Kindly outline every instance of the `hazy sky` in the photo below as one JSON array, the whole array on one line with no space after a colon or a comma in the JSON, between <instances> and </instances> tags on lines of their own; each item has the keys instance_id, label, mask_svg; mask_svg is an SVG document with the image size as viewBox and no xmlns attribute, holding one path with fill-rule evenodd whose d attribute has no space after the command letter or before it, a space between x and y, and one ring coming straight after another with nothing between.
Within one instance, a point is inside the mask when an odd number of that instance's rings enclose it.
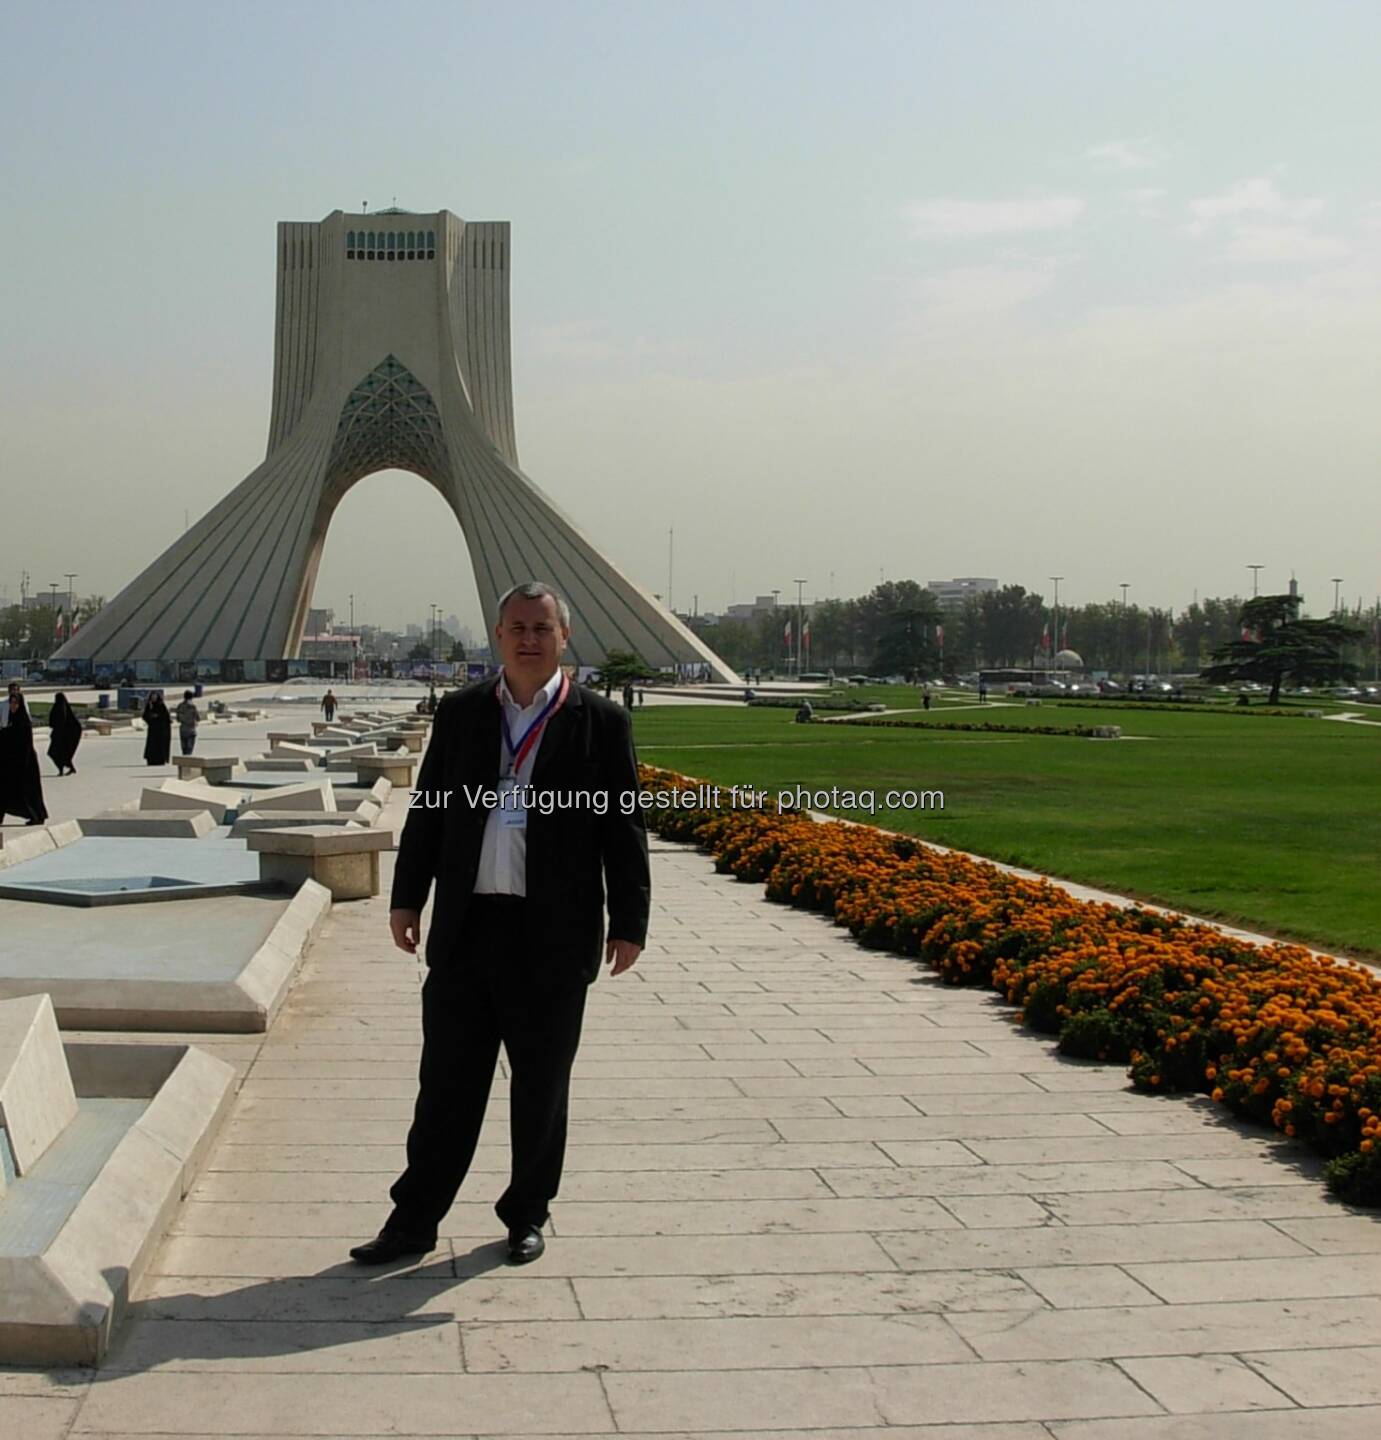
<instances>
[{"instance_id":1,"label":"hazy sky","mask_svg":"<svg viewBox=\"0 0 1381 1440\"><path fill-rule=\"evenodd\" d=\"M410 3L8 2L0 26L3 318L0 333L0 592L17 599L20 574L112 595L263 458L270 410L275 224L369 203L513 222L514 357L519 449L525 470L635 579L665 593L669 526L675 528L675 602L711 609L807 578L806 597L857 593L887 578L990 574L1079 603L1121 594L1154 605L1250 590L1248 562L1277 590L1295 570L1312 608L1381 591L1381 87L1381 4L1249 0L893 3ZM382 624L424 618L430 601L478 619L468 554L442 500L418 478L390 472L365 480L344 499L328 540L316 601Z\"/></svg>"}]
</instances>

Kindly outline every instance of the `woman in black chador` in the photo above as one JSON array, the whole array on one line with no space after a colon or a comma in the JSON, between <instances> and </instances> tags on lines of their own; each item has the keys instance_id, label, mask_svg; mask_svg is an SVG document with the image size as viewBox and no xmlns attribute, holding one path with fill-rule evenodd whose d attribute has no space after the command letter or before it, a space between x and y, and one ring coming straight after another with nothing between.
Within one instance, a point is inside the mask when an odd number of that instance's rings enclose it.
<instances>
[{"instance_id":1,"label":"woman in black chador","mask_svg":"<svg viewBox=\"0 0 1381 1440\"><path fill-rule=\"evenodd\" d=\"M50 741L47 754L57 767L59 775L76 773L73 758L82 737L82 725L63 693L58 693L55 697L49 714Z\"/></svg>"},{"instance_id":2,"label":"woman in black chador","mask_svg":"<svg viewBox=\"0 0 1381 1440\"><path fill-rule=\"evenodd\" d=\"M172 718L160 690L152 693L145 706L142 717L147 727L147 735L144 750L144 757L148 766L168 765L170 755Z\"/></svg>"},{"instance_id":3,"label":"woman in black chador","mask_svg":"<svg viewBox=\"0 0 1381 1440\"><path fill-rule=\"evenodd\" d=\"M11 689L6 702L5 724L0 729L0 820L6 815L16 815L31 825L42 824L48 817L44 803L37 755L34 750L32 722L23 698L17 689Z\"/></svg>"}]
</instances>

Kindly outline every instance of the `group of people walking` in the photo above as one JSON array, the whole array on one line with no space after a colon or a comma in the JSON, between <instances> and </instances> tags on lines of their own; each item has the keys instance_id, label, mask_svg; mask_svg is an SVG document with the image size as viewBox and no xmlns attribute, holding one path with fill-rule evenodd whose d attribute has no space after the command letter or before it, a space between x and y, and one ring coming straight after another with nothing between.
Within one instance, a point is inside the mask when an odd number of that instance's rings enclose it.
<instances>
[{"instance_id":1,"label":"group of people walking","mask_svg":"<svg viewBox=\"0 0 1381 1440\"><path fill-rule=\"evenodd\" d=\"M19 681L9 684L4 709L0 713L0 821L11 815L29 825L40 825L48 819L35 744L33 722ZM57 767L59 775L75 774L74 757L82 736L82 725L63 693L55 696L50 710L48 755Z\"/></svg>"},{"instance_id":2,"label":"group of people walking","mask_svg":"<svg viewBox=\"0 0 1381 1440\"><path fill-rule=\"evenodd\" d=\"M182 700L173 711L169 710L162 691L154 691L148 697L141 715L147 729L143 758L150 767L169 764L173 720L178 722L181 755L191 755L194 750L200 715L192 690L186 690Z\"/></svg>"},{"instance_id":3,"label":"group of people walking","mask_svg":"<svg viewBox=\"0 0 1381 1440\"><path fill-rule=\"evenodd\" d=\"M34 738L34 725L19 681L9 683L5 704L0 713L0 821L13 815L29 825L40 825L48 819ZM193 754L200 716L192 691L188 689L174 711L170 711L160 690L149 695L142 713L146 728L144 759L151 767L169 763L173 721L177 722L182 755ZM63 693L56 694L48 715L49 739L47 753L61 776L76 774L74 759L83 734L82 722Z\"/></svg>"}]
</instances>

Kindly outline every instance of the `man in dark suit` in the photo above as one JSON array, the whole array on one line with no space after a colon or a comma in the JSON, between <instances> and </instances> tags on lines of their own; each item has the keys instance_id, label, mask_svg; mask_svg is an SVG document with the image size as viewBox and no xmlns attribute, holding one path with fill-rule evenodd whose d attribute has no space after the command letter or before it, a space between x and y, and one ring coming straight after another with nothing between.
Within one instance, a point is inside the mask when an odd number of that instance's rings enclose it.
<instances>
[{"instance_id":1,"label":"man in dark suit","mask_svg":"<svg viewBox=\"0 0 1381 1440\"><path fill-rule=\"evenodd\" d=\"M615 977L633 966L645 941L650 902L648 850L629 717L615 705L567 679L559 666L570 632L566 603L544 583L526 582L502 597L494 633L503 671L441 700L399 845L389 923L395 944L415 954L422 910L435 881L423 997L423 1044L419 1092L407 1145L407 1168L390 1190L394 1209L379 1236L349 1252L361 1264L381 1263L428 1252L473 1160L501 1042L510 1067L511 1181L495 1208L507 1230L509 1261L522 1264L541 1255L549 1202L557 1193L565 1150L570 1071L577 1051L588 984L598 977L602 952ZM606 885L609 917L607 944L603 936Z\"/></svg>"}]
</instances>

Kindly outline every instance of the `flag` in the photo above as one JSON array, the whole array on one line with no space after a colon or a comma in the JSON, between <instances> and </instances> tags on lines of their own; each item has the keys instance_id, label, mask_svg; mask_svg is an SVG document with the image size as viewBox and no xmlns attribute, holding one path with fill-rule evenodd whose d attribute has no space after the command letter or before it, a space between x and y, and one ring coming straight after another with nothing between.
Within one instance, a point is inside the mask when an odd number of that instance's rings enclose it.
<instances>
[{"instance_id":1,"label":"flag","mask_svg":"<svg viewBox=\"0 0 1381 1440\"><path fill-rule=\"evenodd\" d=\"M943 649L944 641L944 628L943 624L937 624L936 631L937 642L940 648Z\"/></svg>"},{"instance_id":2,"label":"flag","mask_svg":"<svg viewBox=\"0 0 1381 1440\"><path fill-rule=\"evenodd\" d=\"M1051 642L1049 621L1044 623L1040 644L1040 649L1045 652L1049 651Z\"/></svg>"},{"instance_id":3,"label":"flag","mask_svg":"<svg viewBox=\"0 0 1381 1440\"><path fill-rule=\"evenodd\" d=\"M64 611L62 607L59 607L56 613L54 625L54 637L56 642L61 643L64 637Z\"/></svg>"},{"instance_id":4,"label":"flag","mask_svg":"<svg viewBox=\"0 0 1381 1440\"><path fill-rule=\"evenodd\" d=\"M793 625L791 620L787 620L784 627L783 638L784 644L789 652L792 644Z\"/></svg>"}]
</instances>

